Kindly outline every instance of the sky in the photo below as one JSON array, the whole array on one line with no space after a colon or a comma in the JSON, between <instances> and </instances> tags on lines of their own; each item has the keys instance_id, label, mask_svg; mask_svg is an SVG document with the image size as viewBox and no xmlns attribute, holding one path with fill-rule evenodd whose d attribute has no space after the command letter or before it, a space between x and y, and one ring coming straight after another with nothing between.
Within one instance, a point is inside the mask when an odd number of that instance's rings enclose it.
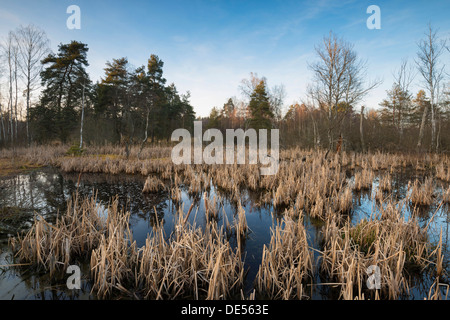
<instances>
[{"instance_id":1,"label":"sky","mask_svg":"<svg viewBox=\"0 0 450 320\"><path fill-rule=\"evenodd\" d=\"M190 90L192 103L197 116L207 116L213 107L221 107L232 96L241 97L239 86L242 79L249 78L250 72L266 77L269 87L282 84L286 90L285 107L306 98L306 87L312 80L312 74L307 65L317 61L314 48L331 31L353 44L358 56L367 62L367 80L382 79L383 83L358 104L376 109L393 83L393 73L400 65L403 58L413 63L417 50L417 42L423 37L429 23L437 29L440 37L450 39L450 0L406 1L326 0L306 1L276 0L272 1L236 0L129 1L33 0L0 0L0 40L4 40L8 32L21 25L35 24L45 30L51 42L51 48L55 53L59 44L77 40L88 44L88 71L93 82L100 80L104 73L105 63L115 58L127 57L134 67L145 65L151 54L156 54L164 63L164 75L168 83L175 83L179 92L184 93ZM366 22L371 15L366 9L371 5L377 5L381 12L381 29L368 29ZM66 12L70 5L80 6L81 29L68 29L66 23L71 14ZM422 81L417 74L411 90L416 93ZM450 54L446 52L442 58L443 62L450 61Z\"/></svg>"}]
</instances>

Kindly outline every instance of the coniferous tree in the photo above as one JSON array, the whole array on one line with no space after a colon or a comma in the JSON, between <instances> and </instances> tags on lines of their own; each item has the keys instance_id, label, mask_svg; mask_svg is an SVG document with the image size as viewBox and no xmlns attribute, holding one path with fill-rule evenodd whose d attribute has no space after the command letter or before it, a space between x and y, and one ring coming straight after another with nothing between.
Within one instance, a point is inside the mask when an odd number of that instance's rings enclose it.
<instances>
[{"instance_id":1,"label":"coniferous tree","mask_svg":"<svg viewBox=\"0 0 450 320\"><path fill-rule=\"evenodd\" d=\"M126 58L120 58L106 63L105 74L105 78L101 80L97 87L97 99L95 105L96 115L111 120L113 124L114 132L113 142L119 142L123 136L128 134L126 118L129 118L129 105L130 107L129 91L130 77L128 61Z\"/></svg>"},{"instance_id":2,"label":"coniferous tree","mask_svg":"<svg viewBox=\"0 0 450 320\"><path fill-rule=\"evenodd\" d=\"M73 41L68 44L60 44L57 54L50 54L42 60L45 69L41 73L41 79L44 89L41 95L39 105L30 110L30 117L33 122L34 128L39 141L57 138L66 143L71 132L78 124L78 115L81 104L83 86L90 86L90 81L88 75L85 69L88 65L87 58L87 54L88 48L86 44L77 41Z\"/></svg>"},{"instance_id":3,"label":"coniferous tree","mask_svg":"<svg viewBox=\"0 0 450 320\"><path fill-rule=\"evenodd\" d=\"M251 128L257 129L269 129L273 127L271 123L274 117L274 115L271 109L268 95L266 91L266 85L264 80L261 80L255 88L251 96L250 102L248 107L250 112L251 117L249 123Z\"/></svg>"},{"instance_id":4,"label":"coniferous tree","mask_svg":"<svg viewBox=\"0 0 450 320\"><path fill-rule=\"evenodd\" d=\"M398 84L394 84L392 88L389 90L387 92L388 97L379 104L383 107L382 114L383 120L388 123L391 123L397 130L401 131L403 127L406 123L410 112L409 108L410 104L410 94L402 90Z\"/></svg>"}]
</instances>

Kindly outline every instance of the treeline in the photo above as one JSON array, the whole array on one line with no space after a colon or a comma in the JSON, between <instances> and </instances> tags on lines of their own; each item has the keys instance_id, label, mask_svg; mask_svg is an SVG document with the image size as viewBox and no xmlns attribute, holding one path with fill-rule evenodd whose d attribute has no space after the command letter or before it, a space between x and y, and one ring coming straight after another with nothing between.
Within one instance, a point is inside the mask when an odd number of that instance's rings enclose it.
<instances>
[{"instance_id":1,"label":"treeline","mask_svg":"<svg viewBox=\"0 0 450 320\"><path fill-rule=\"evenodd\" d=\"M66 143L75 130L83 123L84 136L91 142L100 143L106 142L131 144L140 141L169 139L172 131L177 128L191 128L195 117L195 113L189 101L189 93L179 94L174 83L166 85L166 80L163 76L163 62L157 55L151 55L146 65L133 69L126 58L114 59L106 63L104 78L93 85L85 71L87 46L73 40L69 45L60 45L58 55L49 55L43 62L45 68L41 75L44 87L39 104L32 110L30 118L37 140L42 142L57 138Z\"/></svg>"},{"instance_id":2,"label":"treeline","mask_svg":"<svg viewBox=\"0 0 450 320\"><path fill-rule=\"evenodd\" d=\"M271 117L271 126L280 129L280 142L283 147L298 146L306 148L336 148L341 140L342 146L348 150L363 151L399 151L403 152L420 151L431 151L432 139L430 104L430 100L424 90L420 90L414 95L400 91L396 84L387 92L387 96L380 104L380 108L376 110L363 107L347 109L343 107L339 110L341 114L338 126L335 130L337 134L331 144L328 137L330 123L325 109L304 102L291 104L282 118ZM224 133L227 128L250 128L251 113L246 104L235 98L231 98L220 108L213 108L209 117L203 119L206 128L220 128ZM437 121L436 150L443 152L450 152L450 92L443 92L442 98L436 106L437 114ZM425 125L420 149L417 148L424 111L426 110Z\"/></svg>"},{"instance_id":3,"label":"treeline","mask_svg":"<svg viewBox=\"0 0 450 320\"><path fill-rule=\"evenodd\" d=\"M233 129L263 128L280 130L281 147L298 146L309 148L345 149L363 151L421 151L448 152L450 148L450 93L447 74L444 68L443 59L449 48L444 40L438 38L436 31L430 25L423 39L418 42L417 55L413 62L402 61L394 74L394 82L379 106L363 106L363 102L368 93L382 82L377 79L368 79L366 62L359 57L350 43L331 32L315 46L315 61L308 63L312 78L304 98L284 109L285 91L283 85L269 87L267 79L254 73L240 83L241 98L231 97L220 107L214 107L208 117L202 119L204 128ZM123 57L106 62L102 78L94 84L86 71L88 64L88 45L77 41L59 45L56 54L50 51L45 32L34 26L27 26L10 33L2 45L3 77L3 95L0 99L0 147L60 142L76 144L81 149L84 143L102 144L107 143L122 144L127 151L131 143L143 147L146 142L169 141L173 131L178 128L192 130L195 113L190 102L190 93L180 94L174 83L168 84L163 74L164 63L158 56L151 54L145 65L135 68ZM411 87L413 83L421 83L420 91L412 93Z\"/></svg>"},{"instance_id":4,"label":"treeline","mask_svg":"<svg viewBox=\"0 0 450 320\"><path fill-rule=\"evenodd\" d=\"M41 144L59 141L63 143L76 143L81 149L84 143L121 143L127 145L139 143L143 144L147 141L169 140L173 130L180 128L192 129L195 113L190 102L190 93L179 93L174 83L167 84L163 74L163 61L157 56L152 54L145 65L134 69L125 57L106 62L105 72L100 81L93 83L86 71L88 64L88 45L77 41L59 45L56 53L50 52L45 32L32 25L9 33L9 39L2 47L7 63L6 82L9 88L6 99L7 107L0 108L0 146L11 147L33 143ZM19 94L26 79L20 71L27 60L20 57L27 50L31 51L30 56L33 60L31 85L35 91L39 86L41 90L38 98L31 102L32 89L25 89L28 96L26 107L20 106L21 101ZM40 36L28 39L28 47L21 45L21 29L29 29ZM35 50L37 41L42 44L40 51Z\"/></svg>"},{"instance_id":5,"label":"treeline","mask_svg":"<svg viewBox=\"0 0 450 320\"><path fill-rule=\"evenodd\" d=\"M333 150L340 148L361 151L394 151L413 152L417 151L450 152L450 89L443 62L444 53L450 49L444 40L439 39L435 30L430 25L425 33L425 37L418 43L417 55L413 63L403 60L394 74L394 82L391 89L386 92L386 96L377 108L363 106L362 102L369 92L382 82L377 79L368 80L366 63L360 59L350 43L331 32L315 47L316 61L308 65L314 77L307 89L307 96L301 101L290 105L284 115L279 111L284 95L283 90L267 91L266 78L259 79L252 74L249 80L244 80L242 89L244 100L231 98L220 108L213 108L209 117L203 120L209 127L225 128L251 127L255 118L266 117L271 123L265 122L263 126L280 129L280 142L282 147L297 146L308 148L325 148ZM421 89L415 93L411 92L412 82L420 83ZM268 107L264 109L264 95L268 96ZM258 95L261 90L266 93ZM256 89L258 83L262 84Z\"/></svg>"}]
</instances>

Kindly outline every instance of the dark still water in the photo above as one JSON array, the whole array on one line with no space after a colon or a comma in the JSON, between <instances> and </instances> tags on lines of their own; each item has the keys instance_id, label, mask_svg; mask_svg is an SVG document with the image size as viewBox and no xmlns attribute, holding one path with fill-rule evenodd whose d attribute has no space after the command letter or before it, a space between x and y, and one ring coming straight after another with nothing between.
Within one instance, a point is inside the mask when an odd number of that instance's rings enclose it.
<instances>
[{"instance_id":1,"label":"dark still water","mask_svg":"<svg viewBox=\"0 0 450 320\"><path fill-rule=\"evenodd\" d=\"M89 196L96 192L98 201L106 207L112 198L117 195L119 204L131 212L130 223L134 238L139 246L143 245L155 222L163 225L168 236L172 230L180 206L173 202L168 191L144 194L142 190L145 182L145 177L127 175L83 174L78 185L79 175L62 173L52 168L45 168L4 180L0 180L0 299L96 299L92 293L89 278L89 262L81 266L82 280L80 290L68 290L65 282L69 275L63 274L51 278L46 274L38 274L29 270L25 266L9 267L15 263L8 245L8 238L23 230L27 230L32 224L34 215L38 213L53 222L57 215L65 212L67 201L77 189L81 196ZM241 196L241 202L246 214L248 226L251 231L245 243L245 263L248 269L246 284L247 294L253 290L253 282L261 260L263 245L269 245L271 234L271 229L281 216L272 206L262 207L255 206L250 193L244 192ZM443 231L444 255L448 259L449 227L448 207L443 206L437 210L437 205L425 208L421 214L421 221L425 226L434 214L433 220L429 227L430 241L438 241L441 227ZM373 211L373 193L379 180L375 178L372 191L364 194L354 194L354 206L351 216L353 223L370 216ZM186 188L182 185L182 210L186 214L192 202L197 202L189 219L202 227L206 222L203 195L195 197L189 195ZM206 195L210 199L217 198L220 215L219 225L225 222L224 214L231 224L237 212L236 204L212 186ZM393 175L393 190L390 195L400 200L406 196L408 179L415 179L411 174L401 172ZM415 281L408 298L419 299L426 297L433 280L424 275ZM315 283L310 285L305 293L313 299L325 299L336 298L327 286L320 285L320 278L318 274ZM320 230L323 223L305 218L311 247L320 250ZM404 212L406 217L411 214L411 208L405 207ZM448 260L444 265L448 271ZM230 240L234 246L235 239ZM315 251L315 259L319 255Z\"/></svg>"}]
</instances>

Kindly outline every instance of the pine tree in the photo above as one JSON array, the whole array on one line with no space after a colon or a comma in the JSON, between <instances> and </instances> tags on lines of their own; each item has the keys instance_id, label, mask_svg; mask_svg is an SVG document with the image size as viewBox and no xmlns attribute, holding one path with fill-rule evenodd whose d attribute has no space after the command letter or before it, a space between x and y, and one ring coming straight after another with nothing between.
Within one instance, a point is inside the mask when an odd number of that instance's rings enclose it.
<instances>
[{"instance_id":1,"label":"pine tree","mask_svg":"<svg viewBox=\"0 0 450 320\"><path fill-rule=\"evenodd\" d=\"M410 111L410 106L411 98L409 93L402 90L398 84L394 84L391 89L387 91L388 97L379 104L383 107L382 113L382 117L385 122L390 123L399 130L401 131L403 127L408 120L408 118Z\"/></svg>"},{"instance_id":2,"label":"pine tree","mask_svg":"<svg viewBox=\"0 0 450 320\"><path fill-rule=\"evenodd\" d=\"M256 129L269 129L272 127L271 123L273 119L274 115L271 109L267 92L266 91L266 84L262 79L255 88L251 95L251 99L248 107L250 112L251 117L250 122L250 127Z\"/></svg>"},{"instance_id":3,"label":"pine tree","mask_svg":"<svg viewBox=\"0 0 450 320\"><path fill-rule=\"evenodd\" d=\"M86 44L74 41L68 44L60 44L58 50L58 54L50 54L41 61L45 68L41 73L41 80L44 87L41 97L39 105L32 109L30 113L30 117L34 122L34 126L39 136L40 140L45 140L57 138L66 143L71 132L78 124L78 114L81 104L83 86L90 86L90 81L88 75L85 69L88 66L87 57L88 48Z\"/></svg>"},{"instance_id":4,"label":"pine tree","mask_svg":"<svg viewBox=\"0 0 450 320\"><path fill-rule=\"evenodd\" d=\"M129 93L130 78L128 61L125 57L106 62L105 77L101 82L98 89L99 91L98 99L96 102L96 107L97 115L103 115L112 120L115 134L114 140L119 142L122 135L126 134L126 123L125 119L129 112L130 101L129 97Z\"/></svg>"}]
</instances>

